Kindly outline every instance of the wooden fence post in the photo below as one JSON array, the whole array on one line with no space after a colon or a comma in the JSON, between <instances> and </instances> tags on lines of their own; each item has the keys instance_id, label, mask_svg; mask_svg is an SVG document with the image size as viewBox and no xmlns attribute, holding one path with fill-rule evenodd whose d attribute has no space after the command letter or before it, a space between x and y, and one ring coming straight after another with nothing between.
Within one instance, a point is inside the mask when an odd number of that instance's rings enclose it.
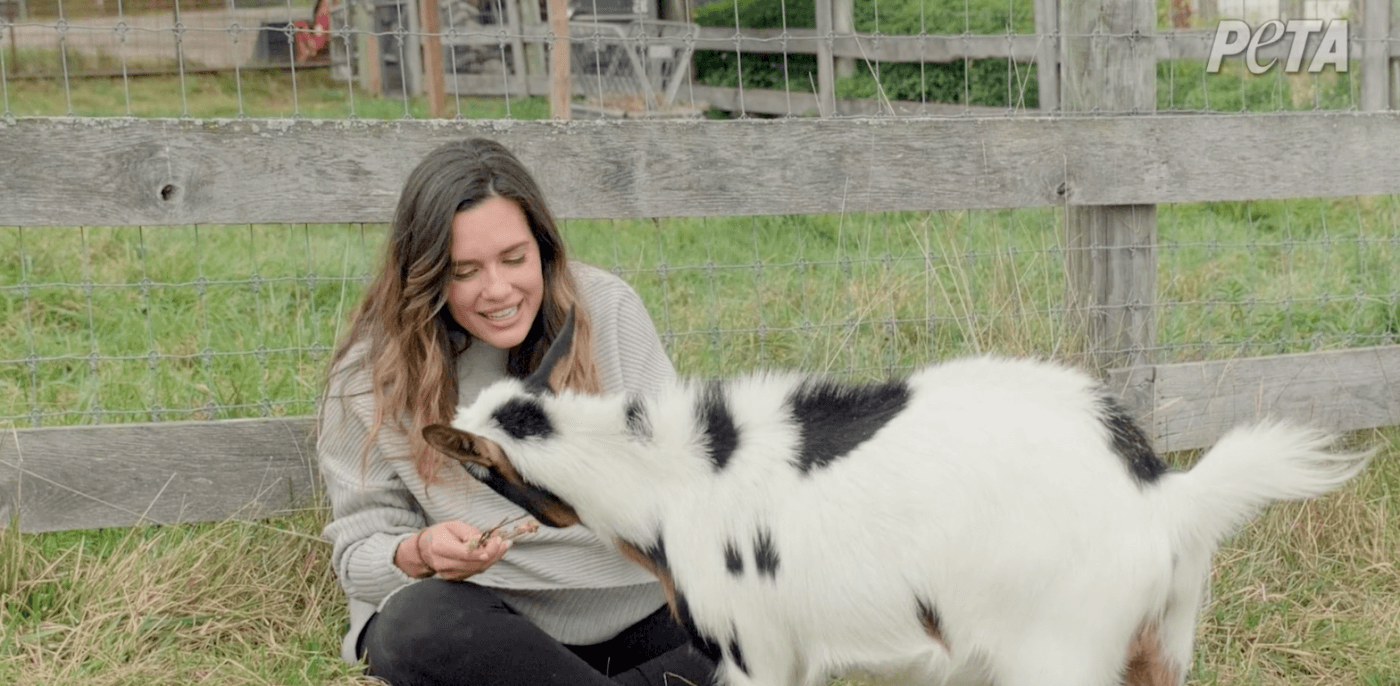
<instances>
[{"instance_id":1,"label":"wooden fence post","mask_svg":"<svg viewBox=\"0 0 1400 686\"><path fill-rule=\"evenodd\" d=\"M1391 104L1390 83L1390 63L1388 39L1390 35L1391 13L1391 0L1362 0L1361 26L1362 46L1360 107L1362 111L1372 112L1388 110Z\"/></svg>"},{"instance_id":2,"label":"wooden fence post","mask_svg":"<svg viewBox=\"0 0 1400 686\"><path fill-rule=\"evenodd\" d=\"M441 24L438 0L420 0L419 7L420 22L422 29L420 37L424 82L429 103L430 117L441 118L445 109L445 90L444 59L441 38Z\"/></svg>"},{"instance_id":3,"label":"wooden fence post","mask_svg":"<svg viewBox=\"0 0 1400 686\"><path fill-rule=\"evenodd\" d=\"M420 3L412 0L395 0L400 13L399 20L403 34L403 40L398 45L401 60L402 90L405 98L417 96L423 94L423 59L422 50L417 47L419 43L414 37L421 33Z\"/></svg>"},{"instance_id":4,"label":"wooden fence post","mask_svg":"<svg viewBox=\"0 0 1400 686\"><path fill-rule=\"evenodd\" d=\"M511 50L511 67L514 72L514 82L518 89L516 96L521 97L528 96L528 79L525 61L525 49L523 37L523 24L520 5L523 0L504 0L506 12L508 38ZM523 4L531 4L536 0L525 0Z\"/></svg>"},{"instance_id":5,"label":"wooden fence post","mask_svg":"<svg viewBox=\"0 0 1400 686\"><path fill-rule=\"evenodd\" d=\"M1400 109L1400 58L1391 57L1389 61L1390 78L1389 83L1389 108L1394 109ZM1400 13L1391 12L1387 38L1400 32ZM1387 52L1389 42L1387 39Z\"/></svg>"},{"instance_id":6,"label":"wooden fence post","mask_svg":"<svg viewBox=\"0 0 1400 686\"><path fill-rule=\"evenodd\" d=\"M349 3L350 10L353 14L352 25L358 27L363 26L364 30L355 32L356 52L360 87L369 93L379 96L383 94L381 73L382 61L380 51L380 39L376 31L374 5L367 8L359 3Z\"/></svg>"},{"instance_id":7,"label":"wooden fence post","mask_svg":"<svg viewBox=\"0 0 1400 686\"><path fill-rule=\"evenodd\" d=\"M817 61L818 77L816 86L819 115L824 116L835 116L835 98L833 53L831 43L833 12L833 0L815 0L815 23L817 35Z\"/></svg>"},{"instance_id":8,"label":"wooden fence post","mask_svg":"<svg viewBox=\"0 0 1400 686\"><path fill-rule=\"evenodd\" d=\"M838 36L848 36L854 33L853 8L853 0L833 0L833 13L832 20L833 32ZM855 58L847 57L835 58L835 77L840 78L854 77L857 67Z\"/></svg>"},{"instance_id":9,"label":"wooden fence post","mask_svg":"<svg viewBox=\"0 0 1400 686\"><path fill-rule=\"evenodd\" d=\"M1215 27L1219 18L1218 4L1218 0L1199 0L1197 10L1197 15L1198 23L1201 27L1210 29Z\"/></svg>"},{"instance_id":10,"label":"wooden fence post","mask_svg":"<svg viewBox=\"0 0 1400 686\"><path fill-rule=\"evenodd\" d=\"M534 95L530 88L532 77L546 75L544 43L538 42L531 42L526 44L524 50L526 58L525 94ZM522 33L528 32L532 35L537 35L531 29L543 23L543 19L540 12L539 3L535 0L521 0L522 28Z\"/></svg>"},{"instance_id":11,"label":"wooden fence post","mask_svg":"<svg viewBox=\"0 0 1400 686\"><path fill-rule=\"evenodd\" d=\"M1097 370L1152 364L1155 356L1156 205L1088 206L1066 205L1065 255L1067 275L1066 302L1072 333L1083 336L1088 365ZM1155 12L1152 0L1060 0L1061 60L1061 105L1066 112L1105 113L1149 113L1155 110L1156 60L1154 44ZM1066 196L1074 202L1073 169L1068 172Z\"/></svg>"},{"instance_id":12,"label":"wooden fence post","mask_svg":"<svg viewBox=\"0 0 1400 686\"><path fill-rule=\"evenodd\" d=\"M9 36L11 66L18 64L16 28L12 24L27 21L27 8L24 0L0 1L0 13L10 25L7 32Z\"/></svg>"},{"instance_id":13,"label":"wooden fence post","mask_svg":"<svg viewBox=\"0 0 1400 686\"><path fill-rule=\"evenodd\" d=\"M1059 9L1057 0L1034 0L1034 7L1036 32L1038 36L1038 43L1036 59L1036 71L1038 86L1038 109L1044 113L1051 113L1059 109Z\"/></svg>"},{"instance_id":14,"label":"wooden fence post","mask_svg":"<svg viewBox=\"0 0 1400 686\"><path fill-rule=\"evenodd\" d=\"M547 9L551 31L554 37L550 49L550 94L551 116L554 120L571 120L572 85L571 80L571 45L569 38L567 0L547 0Z\"/></svg>"}]
</instances>

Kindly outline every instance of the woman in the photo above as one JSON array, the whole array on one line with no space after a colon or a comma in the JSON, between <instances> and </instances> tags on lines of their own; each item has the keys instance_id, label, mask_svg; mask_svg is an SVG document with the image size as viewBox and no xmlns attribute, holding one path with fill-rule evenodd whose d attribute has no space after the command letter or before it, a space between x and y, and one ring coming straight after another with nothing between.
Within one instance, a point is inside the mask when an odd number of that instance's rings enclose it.
<instances>
[{"instance_id":1,"label":"woman","mask_svg":"<svg viewBox=\"0 0 1400 686\"><path fill-rule=\"evenodd\" d=\"M597 268L570 262L540 190L520 162L498 143L475 139L443 146L430 153L409 176L396 211L381 273L371 284L332 360L319 422L318 459L334 512L324 534L333 542L332 565L349 599L351 622L341 653L346 660L367 659L369 673L398 686L413 684L664 684L668 673L706 684L714 666L688 649L686 635L669 616L657 581L584 528L544 529L516 542L481 533L524 513L429 448L420 435L424 425L451 420L457 406L470 403L484 386L507 375L524 376L534 370L570 308L577 312L573 346L550 376L554 389L654 393L675 375L647 313L636 293L620 279Z\"/></svg>"}]
</instances>

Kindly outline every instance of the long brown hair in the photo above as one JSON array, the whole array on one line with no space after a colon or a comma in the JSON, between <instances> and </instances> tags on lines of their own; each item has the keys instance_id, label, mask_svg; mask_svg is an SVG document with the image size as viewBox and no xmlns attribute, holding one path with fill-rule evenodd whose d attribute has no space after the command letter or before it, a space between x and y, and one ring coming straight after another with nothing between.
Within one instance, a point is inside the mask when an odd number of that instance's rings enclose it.
<instances>
[{"instance_id":1,"label":"long brown hair","mask_svg":"<svg viewBox=\"0 0 1400 686\"><path fill-rule=\"evenodd\" d=\"M521 162L503 146L491 140L476 138L444 145L429 153L409 175L399 200L380 270L353 313L350 328L330 360L330 374L349 373L350 369L337 369L349 350L362 341L369 345L360 364L370 364L375 412L362 458L366 458L385 421L407 434L410 449L405 458L414 460L419 474L431 483L441 460L422 438L422 429L432 423L451 422L459 399L454 360L474 341L446 308L451 271L451 227L455 216L495 196L510 199L522 209L539 248L544 290L539 314L522 343L507 353L507 373L520 378L535 370L571 308L577 312L572 350L551 373L551 387L598 393L602 389L592 350L588 313L579 306L576 285L569 272L563 243L539 187ZM452 332L467 345L454 348ZM329 399L329 378L323 403Z\"/></svg>"}]
</instances>

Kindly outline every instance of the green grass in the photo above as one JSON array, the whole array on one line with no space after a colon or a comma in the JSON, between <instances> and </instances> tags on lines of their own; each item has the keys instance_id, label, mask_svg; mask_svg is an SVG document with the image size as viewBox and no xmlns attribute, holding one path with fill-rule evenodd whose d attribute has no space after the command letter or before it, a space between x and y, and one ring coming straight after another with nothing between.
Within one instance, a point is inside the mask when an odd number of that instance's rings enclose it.
<instances>
[{"instance_id":1,"label":"green grass","mask_svg":"<svg viewBox=\"0 0 1400 686\"><path fill-rule=\"evenodd\" d=\"M26 0L31 20L47 20L56 19L61 15L69 19L105 16L112 17L117 15L119 3L115 0ZM169 0L121 0L120 6L125 14L170 13L174 4ZM222 9L227 6L227 0L180 0L179 7L183 11ZM239 8L266 6L277 0L244 0L236 3ZM297 6L304 4L304 0L293 0L291 4Z\"/></svg>"},{"instance_id":2,"label":"green grass","mask_svg":"<svg viewBox=\"0 0 1400 686\"><path fill-rule=\"evenodd\" d=\"M330 225L0 228L0 289L0 417L22 422L38 412L43 424L305 414L311 411L325 360L378 257L386 227ZM982 212L896 213L735 218L565 222L565 234L577 258L622 273L648 302L680 370L699 376L731 374L760 365L800 367L860 378L878 377L959 353L991 351L1073 358L1080 352L1064 330L1061 213L1053 208ZM1161 361L1186 361L1393 343L1400 334L1400 210L1392 197L1171 205L1159 208L1158 339Z\"/></svg>"},{"instance_id":3,"label":"green grass","mask_svg":"<svg viewBox=\"0 0 1400 686\"><path fill-rule=\"evenodd\" d=\"M183 76L158 76L74 78L66 86L62 78L8 79L0 111L6 106L14 116L117 116L223 118L243 117L270 118L276 117L392 119L429 117L430 109L426 97L402 98L373 97L357 87L333 80L328 69L312 69L293 72L280 70L245 70L240 72L194 73ZM448 96L444 116L478 119L541 119L549 117L549 106L546 98L460 98ZM33 54L19 65L36 73L52 73L53 54ZM121 69L108 58L91 62L95 69Z\"/></svg>"}]
</instances>

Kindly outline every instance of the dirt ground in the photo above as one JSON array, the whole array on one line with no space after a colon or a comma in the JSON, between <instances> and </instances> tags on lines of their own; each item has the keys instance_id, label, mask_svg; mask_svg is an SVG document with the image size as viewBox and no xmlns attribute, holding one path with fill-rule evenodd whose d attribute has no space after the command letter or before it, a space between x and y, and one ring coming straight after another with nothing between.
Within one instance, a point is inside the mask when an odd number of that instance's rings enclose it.
<instances>
[{"instance_id":1,"label":"dirt ground","mask_svg":"<svg viewBox=\"0 0 1400 686\"><path fill-rule=\"evenodd\" d=\"M284 7L182 11L179 18L182 32L177 32L175 18L172 12L120 17L86 18L62 24L54 20L33 21L12 25L13 36L0 34L0 42L7 50L12 40L19 49L56 49L63 46L83 53L135 60L174 60L176 55L176 35L181 34L180 44L187 65L228 68L247 64L252 58L262 22L274 21L310 20L310 10Z\"/></svg>"}]
</instances>

